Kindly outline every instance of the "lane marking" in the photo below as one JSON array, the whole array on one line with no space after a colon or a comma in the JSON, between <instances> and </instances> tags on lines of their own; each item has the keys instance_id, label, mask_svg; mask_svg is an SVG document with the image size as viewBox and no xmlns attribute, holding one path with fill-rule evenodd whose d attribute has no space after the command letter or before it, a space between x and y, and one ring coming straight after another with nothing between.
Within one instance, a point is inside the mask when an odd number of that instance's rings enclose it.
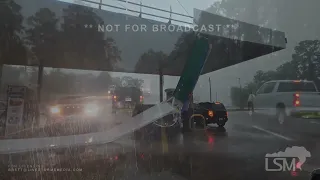
<instances>
[{"instance_id":1,"label":"lane marking","mask_svg":"<svg viewBox=\"0 0 320 180\"><path fill-rule=\"evenodd\" d=\"M289 141L293 141L293 139L282 135L268 130L262 128L254 125L255 126L251 126L254 128L267 133L282 139Z\"/></svg>"},{"instance_id":2,"label":"lane marking","mask_svg":"<svg viewBox=\"0 0 320 180\"><path fill-rule=\"evenodd\" d=\"M312 121L309 122L312 124L316 124L320 125L320 122Z\"/></svg>"}]
</instances>

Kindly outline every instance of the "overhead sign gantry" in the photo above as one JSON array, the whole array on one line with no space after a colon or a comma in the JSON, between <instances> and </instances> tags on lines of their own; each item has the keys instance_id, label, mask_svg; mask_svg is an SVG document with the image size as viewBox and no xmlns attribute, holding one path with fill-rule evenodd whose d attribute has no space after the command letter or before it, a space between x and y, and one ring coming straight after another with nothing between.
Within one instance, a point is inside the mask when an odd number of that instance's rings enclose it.
<instances>
[{"instance_id":1,"label":"overhead sign gantry","mask_svg":"<svg viewBox=\"0 0 320 180\"><path fill-rule=\"evenodd\" d=\"M26 4L26 0L14 0L22 9L23 22L27 22L28 17L42 17L41 20L30 24L26 28L30 31L26 38L32 46L25 46L26 49L32 51L32 55L18 60L8 55L0 60L3 64L16 65L27 65L44 67L78 69L147 74L159 74L162 89L162 75L181 76L173 97L166 102L161 103L136 116L131 120L106 132L90 134L91 144L111 142L123 135L148 124L176 110L175 105L180 106L194 87L200 75L230 66L284 49L286 45L286 39L283 32L273 30L230 19L195 9L195 17L194 21L198 26L218 26L224 28L215 31L185 32L167 30L171 27L178 29L177 25L159 22L139 17L96 9L62 2L46 0L29 0ZM35 140L31 139L26 140L20 145L8 151L25 151L29 149L67 146L87 144L88 135L79 135L76 142L73 137L67 137L62 141L57 142L55 138ZM2 142L4 148L0 149L1 152L7 152L11 144L17 144L8 140ZM120 28L116 30L101 30L102 26L106 27L110 24ZM153 26L164 26L165 31L154 31ZM150 30L133 30L135 24ZM129 30L125 27L133 27ZM195 71L191 71L194 65ZM38 85L41 87L41 80Z\"/></svg>"},{"instance_id":2,"label":"overhead sign gantry","mask_svg":"<svg viewBox=\"0 0 320 180\"><path fill-rule=\"evenodd\" d=\"M146 74L160 74L160 82L162 87L163 75L180 76L190 51L190 45L195 39L193 28L208 37L213 47L201 75L230 66L281 50L286 47L286 35L282 32L234 20L196 9L194 11L194 18L190 16L131 2L128 4L140 6L139 11L109 5L92 1L82 0L86 2L104 7L110 7L121 10L136 12L138 16L133 16L58 1L44 0L31 0L27 3L23 0L13 0L20 6L23 19L22 25L32 33L27 33L26 38L30 44L26 45L27 52L24 58L16 59L15 52L0 61L4 64L15 65L26 65L57 68L77 69ZM47 16L50 11L53 16L40 22L35 22L31 25L27 25L27 19L32 16ZM142 12L141 8L148 8L169 13L170 18L150 14ZM165 23L144 18L144 15L167 19L169 23ZM185 18L193 19L193 23L171 18L171 13ZM173 21L186 24L185 26L173 25ZM53 29L43 28L47 25ZM191 31L185 29L192 26ZM163 89L161 88L159 93L163 94ZM205 31L200 27L206 27ZM123 2L127 1L117 0Z\"/></svg>"}]
</instances>

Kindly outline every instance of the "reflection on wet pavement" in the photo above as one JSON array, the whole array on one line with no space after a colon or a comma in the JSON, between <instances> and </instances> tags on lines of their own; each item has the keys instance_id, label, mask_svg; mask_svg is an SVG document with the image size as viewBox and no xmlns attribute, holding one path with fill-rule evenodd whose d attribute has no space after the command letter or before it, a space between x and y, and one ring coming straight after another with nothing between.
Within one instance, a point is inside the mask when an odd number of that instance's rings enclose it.
<instances>
[{"instance_id":1,"label":"reflection on wet pavement","mask_svg":"<svg viewBox=\"0 0 320 180\"><path fill-rule=\"evenodd\" d=\"M258 125L264 129L271 126L263 126L262 118L254 123L243 114L236 112L230 114L230 121L225 128L212 127L204 131L196 131L191 133L181 134L180 132L170 133L172 137L167 139L166 143L161 140L161 136L140 138L133 138L136 136L131 135L109 144L61 149L37 151L22 154L0 155L1 163L0 179L9 179L13 177L17 179L95 179L129 180L168 179L182 180L189 179L228 179L232 180L241 179L265 179L288 180L293 178L299 180L307 180L309 173L305 170L314 168L319 162L319 158L317 154L319 147L314 139L288 141L251 127L254 125ZM290 146L303 146L311 152L312 157L307 159L306 164L302 166L303 171L293 172L266 172L264 161L265 154L281 151ZM33 172L9 171L8 163L17 168L29 165L44 166L50 169ZM168 147L167 152L163 150L164 142ZM277 131L277 127L268 131ZM295 135L294 134L282 134L285 136ZM290 127L292 132L296 132L294 128ZM285 132L289 132L288 128ZM280 134L284 132L276 132Z\"/></svg>"},{"instance_id":2,"label":"reflection on wet pavement","mask_svg":"<svg viewBox=\"0 0 320 180\"><path fill-rule=\"evenodd\" d=\"M31 128L15 133L10 134L10 139L32 138L45 137L65 136L72 135L83 134L88 133L105 131L115 126L116 124L117 123L106 122L102 122L74 121L67 121L69 122L56 123L48 125L43 127L31 129Z\"/></svg>"},{"instance_id":3,"label":"reflection on wet pavement","mask_svg":"<svg viewBox=\"0 0 320 180\"><path fill-rule=\"evenodd\" d=\"M7 173L2 179L7 179L14 175L18 179L35 179L36 175L45 179L122 179L133 180L143 178L155 179L154 177L169 179L206 179L216 177L219 179L258 179L267 179L269 176L278 179L282 179L290 177L290 174L280 173L277 174L267 173L260 167L263 167L263 162L259 163L259 159L243 159L231 156L224 156L223 154L201 153L180 153L156 154L140 152L131 152L110 156L90 156L89 154L85 156L86 158L80 156L74 157L71 156L69 160L47 169L47 172L43 171L39 172L21 172ZM52 172L54 168L59 169L67 168L67 171L62 170L61 172ZM255 163L254 167L250 164ZM260 177L262 175L265 177Z\"/></svg>"}]
</instances>

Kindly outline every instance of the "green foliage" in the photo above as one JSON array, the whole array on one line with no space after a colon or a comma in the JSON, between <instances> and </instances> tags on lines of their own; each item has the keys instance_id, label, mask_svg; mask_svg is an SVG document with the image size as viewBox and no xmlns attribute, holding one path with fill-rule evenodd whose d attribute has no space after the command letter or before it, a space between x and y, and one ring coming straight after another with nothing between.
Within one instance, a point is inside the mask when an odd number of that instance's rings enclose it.
<instances>
[{"instance_id":1,"label":"green foliage","mask_svg":"<svg viewBox=\"0 0 320 180\"><path fill-rule=\"evenodd\" d=\"M283 1L249 0L223 0L213 3L207 10L207 11L230 18L266 27L270 26L285 32L289 42L287 43L299 41L303 34L315 32L319 31L319 21L314 21L311 17L316 17L316 7L319 7L320 1L315 1L306 3L302 1L291 1L287 0ZM318 78L320 75L320 40L305 40L296 45L291 61L284 63L275 70L265 72L261 71L257 71L252 82L242 88L245 89L249 89L254 91L265 82L271 80L277 80L281 79L285 80L296 79L306 79L315 81L319 85ZM239 106L239 96L247 96L244 90L241 91L231 87L232 101L235 105ZM281 53L274 53L269 57L273 59L281 60L289 58L287 52ZM296 9L300 9L303 13L297 13ZM294 44L288 45L288 47Z\"/></svg>"},{"instance_id":2,"label":"green foliage","mask_svg":"<svg viewBox=\"0 0 320 180\"><path fill-rule=\"evenodd\" d=\"M22 35L24 31L23 25L22 27L23 18L21 14L21 8L18 4L13 1L9 1L5 3L0 3L0 64L4 64L9 62L14 65L18 61L22 61L27 62L26 54L26 50L23 44L23 40L20 37L21 33Z\"/></svg>"},{"instance_id":3,"label":"green foliage","mask_svg":"<svg viewBox=\"0 0 320 180\"><path fill-rule=\"evenodd\" d=\"M144 80L136 78L135 78L128 76L125 76L121 77L117 77L113 78L113 84L117 85L118 86L123 86L125 82L126 86L136 87L141 89L144 82Z\"/></svg>"},{"instance_id":4,"label":"green foliage","mask_svg":"<svg viewBox=\"0 0 320 180\"><path fill-rule=\"evenodd\" d=\"M257 88L258 88L265 82L272 80L286 80L305 79L314 81L319 88L319 81L318 77L320 77L320 40L305 40L307 41L302 41L295 47L295 51L292 56L292 60L281 65L274 71L266 71L266 72L259 70L255 74L252 82L248 84L241 90L237 87L232 87L230 91L231 91L231 96L232 102L234 106L239 106L243 105L246 100L251 92L256 92ZM241 96L241 101L239 100Z\"/></svg>"},{"instance_id":5,"label":"green foliage","mask_svg":"<svg viewBox=\"0 0 320 180\"><path fill-rule=\"evenodd\" d=\"M160 51L157 52L152 49L149 49L148 51L142 54L138 62L135 66L135 72L151 73L158 72L159 72L159 65L164 65L167 59L167 55L164 52ZM154 66L149 66L152 65Z\"/></svg>"},{"instance_id":6,"label":"green foliage","mask_svg":"<svg viewBox=\"0 0 320 180\"><path fill-rule=\"evenodd\" d=\"M50 71L45 71L43 79L43 84L42 88L43 100L49 99L50 95L55 95L78 94L102 94L106 93L110 85L116 85L121 86L123 81L127 82L128 86L132 86L142 88L144 81L143 79L135 78L129 76L117 77L111 77L108 72L100 72L97 76L90 73L85 74L81 74L67 73L60 69L54 69ZM3 94L6 89L7 85L11 84L16 85L32 85L32 87L36 87L37 82L38 70L36 67L27 67L29 68L10 66L5 66L3 69L3 76L4 80L2 84L3 89L1 90ZM28 77L23 79L20 78L25 75Z\"/></svg>"}]
</instances>

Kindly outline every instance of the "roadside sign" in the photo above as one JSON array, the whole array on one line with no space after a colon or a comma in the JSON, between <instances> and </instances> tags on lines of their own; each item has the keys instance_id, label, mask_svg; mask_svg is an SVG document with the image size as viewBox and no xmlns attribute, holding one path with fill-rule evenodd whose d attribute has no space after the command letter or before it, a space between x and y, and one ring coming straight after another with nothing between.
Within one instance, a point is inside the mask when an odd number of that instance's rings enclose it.
<instances>
[{"instance_id":1,"label":"roadside sign","mask_svg":"<svg viewBox=\"0 0 320 180\"><path fill-rule=\"evenodd\" d=\"M27 87L23 86L8 85L7 96L7 109L6 116L5 131L5 135L7 136L14 131L18 130L23 124L23 120L24 108L25 100L27 93Z\"/></svg>"},{"instance_id":2,"label":"roadside sign","mask_svg":"<svg viewBox=\"0 0 320 180\"><path fill-rule=\"evenodd\" d=\"M16 97L25 98L27 90L28 89L24 86L19 86L9 85L8 88L7 92L7 96L8 98L11 97Z\"/></svg>"},{"instance_id":3,"label":"roadside sign","mask_svg":"<svg viewBox=\"0 0 320 180\"><path fill-rule=\"evenodd\" d=\"M7 113L6 124L8 128L8 126L17 125L22 125L23 112L24 108L24 99L20 98L13 97L9 97L8 100Z\"/></svg>"}]
</instances>

